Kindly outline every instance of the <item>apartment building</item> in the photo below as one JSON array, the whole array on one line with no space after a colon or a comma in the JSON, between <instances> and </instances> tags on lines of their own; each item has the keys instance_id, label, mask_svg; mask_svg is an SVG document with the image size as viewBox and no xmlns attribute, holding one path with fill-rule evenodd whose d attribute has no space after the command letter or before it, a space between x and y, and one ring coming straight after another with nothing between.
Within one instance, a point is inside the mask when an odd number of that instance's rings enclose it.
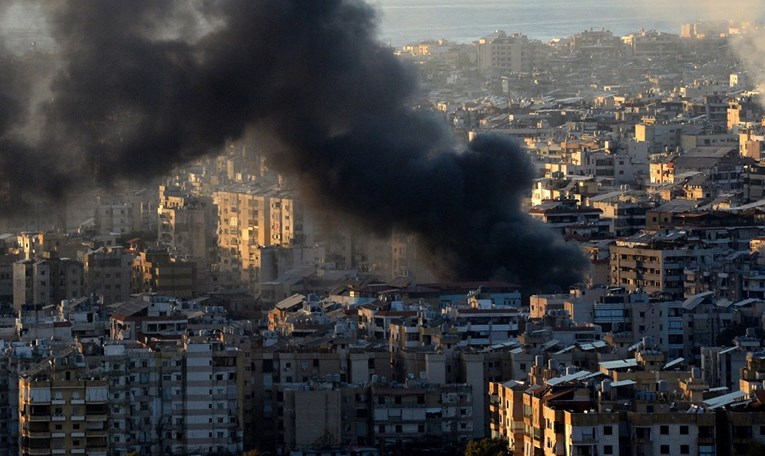
<instances>
[{"instance_id":1,"label":"apartment building","mask_svg":"<svg viewBox=\"0 0 765 456\"><path fill-rule=\"evenodd\" d=\"M99 233L106 235L114 233L120 235L130 233L135 230L133 211L132 204L124 202L117 203L105 202L95 207L95 226Z\"/></svg>"},{"instance_id":2,"label":"apartment building","mask_svg":"<svg viewBox=\"0 0 765 456\"><path fill-rule=\"evenodd\" d=\"M180 257L188 257L201 258L206 264L215 259L217 210L211 197L207 197L187 194L177 187L170 187L163 185L159 188L160 202L157 209L159 218L158 231L158 241L169 248L170 252Z\"/></svg>"},{"instance_id":3,"label":"apartment building","mask_svg":"<svg viewBox=\"0 0 765 456\"><path fill-rule=\"evenodd\" d=\"M258 412L252 415L252 426L260 431L250 437L258 448L274 450L285 445L288 439L283 433L292 425L285 422L289 416L279 414L284 405L285 396L279 396L279 390L288 395L287 390L309 390L313 387L303 386L312 382L337 383L356 385L368 384L375 379L383 383L393 379L389 353L384 346L375 344L361 345L350 347L345 343L327 338L304 339L300 345L291 345L273 340L254 346L250 355L251 388L253 404L258 404ZM359 442L370 442L368 433L365 440L363 435L351 438ZM369 396L365 399L347 399L358 404L369 402ZM355 435L356 430L343 431L343 435ZM341 435L334 434L339 443ZM367 426L370 415L365 415ZM350 418L355 412L348 411Z\"/></svg>"},{"instance_id":4,"label":"apartment building","mask_svg":"<svg viewBox=\"0 0 765 456\"><path fill-rule=\"evenodd\" d=\"M424 438L428 438L443 443L448 442L461 443L466 442L473 437L473 394L471 385L461 384L447 384L435 385L413 379L402 385L372 385L370 393L373 418L371 423L376 446L384 449L399 446L405 443Z\"/></svg>"},{"instance_id":5,"label":"apartment building","mask_svg":"<svg viewBox=\"0 0 765 456\"><path fill-rule=\"evenodd\" d=\"M586 237L599 237L608 236L610 222L601 219L602 209L581 206L575 200L557 200L555 201L545 201L529 210L531 217L548 225L553 230L563 235L572 235Z\"/></svg>"},{"instance_id":6,"label":"apartment building","mask_svg":"<svg viewBox=\"0 0 765 456\"><path fill-rule=\"evenodd\" d=\"M198 266L196 262L171 257L167 251L143 251L133 260L131 284L132 291L136 293L145 292L151 292L184 298L191 298L196 294L199 283L197 276Z\"/></svg>"},{"instance_id":7,"label":"apartment building","mask_svg":"<svg viewBox=\"0 0 765 456\"><path fill-rule=\"evenodd\" d=\"M635 57L648 58L661 58L676 56L680 49L680 41L679 36L673 34L654 31L644 31L628 35L622 38L623 41L627 46Z\"/></svg>"},{"instance_id":8,"label":"apartment building","mask_svg":"<svg viewBox=\"0 0 765 456\"><path fill-rule=\"evenodd\" d=\"M54 252L49 252L40 260L21 260L13 264L13 299L14 309L20 310L26 306L37 308L58 303L63 300L82 297L84 293L84 275L83 264L78 261L66 258L58 258Z\"/></svg>"},{"instance_id":9,"label":"apartment building","mask_svg":"<svg viewBox=\"0 0 765 456\"><path fill-rule=\"evenodd\" d=\"M108 388L106 380L89 375L82 355L71 350L38 365L22 373L19 379L19 402L18 406L19 426L19 454L27 456L37 455L70 454L81 454L106 456L108 452Z\"/></svg>"},{"instance_id":10,"label":"apartment building","mask_svg":"<svg viewBox=\"0 0 765 456\"><path fill-rule=\"evenodd\" d=\"M283 384L276 387L275 402L279 433L276 444L285 451L299 451L319 447L321 443L337 448L373 445L386 454L397 451L404 451L412 445L424 441L442 445L450 444L459 445L469 440L472 435L472 388L467 385L438 385L412 379L403 384L382 382L377 377L370 383L359 385L334 381L330 378L295 384Z\"/></svg>"},{"instance_id":11,"label":"apartment building","mask_svg":"<svg viewBox=\"0 0 765 456\"><path fill-rule=\"evenodd\" d=\"M126 252L123 247L116 246L114 247L102 247L85 253L82 258L84 273L84 278L86 294L94 294L99 297L100 301L105 305L126 300L131 295L131 278L134 254Z\"/></svg>"},{"instance_id":12,"label":"apartment building","mask_svg":"<svg viewBox=\"0 0 765 456\"><path fill-rule=\"evenodd\" d=\"M513 73L529 73L533 68L533 63L532 48L527 37L521 34L516 34L508 35L502 31L498 31L494 35L479 39L477 45L477 60L478 66L481 71L485 71L490 70Z\"/></svg>"},{"instance_id":13,"label":"apartment building","mask_svg":"<svg viewBox=\"0 0 765 456\"><path fill-rule=\"evenodd\" d=\"M230 288L243 287L248 288L260 281L260 248L266 246L289 246L311 244L313 236L313 230L310 223L304 215L303 208L290 192L274 187L263 187L255 184L249 185L238 184L214 193L213 199L218 209L218 247L219 255L218 264L221 285Z\"/></svg>"},{"instance_id":14,"label":"apartment building","mask_svg":"<svg viewBox=\"0 0 765 456\"><path fill-rule=\"evenodd\" d=\"M600 373L568 368L560 375L553 373L540 383L527 384L519 381L495 382L490 383L491 402L489 407L492 435L507 440L510 450L516 455L538 455L698 454L715 454L716 426L724 427L713 411L697 409L692 413L683 413L695 404L713 409L725 407L733 402L703 384L689 372L661 372L662 361L654 367L648 367L657 360L651 352L646 352L634 360L620 360L601 363ZM672 384L679 388L683 393L672 392ZM645 375L639 374L645 368Z\"/></svg>"},{"instance_id":15,"label":"apartment building","mask_svg":"<svg viewBox=\"0 0 765 456\"><path fill-rule=\"evenodd\" d=\"M616 245L610 246L611 258L610 264L611 270L610 279L611 285L624 287L631 291L641 290L647 293L663 293L680 299L684 293L683 276L684 268L702 264L712 264L714 250L689 239L685 232L675 231L667 233L647 233L635 235L625 239L617 240Z\"/></svg>"}]
</instances>

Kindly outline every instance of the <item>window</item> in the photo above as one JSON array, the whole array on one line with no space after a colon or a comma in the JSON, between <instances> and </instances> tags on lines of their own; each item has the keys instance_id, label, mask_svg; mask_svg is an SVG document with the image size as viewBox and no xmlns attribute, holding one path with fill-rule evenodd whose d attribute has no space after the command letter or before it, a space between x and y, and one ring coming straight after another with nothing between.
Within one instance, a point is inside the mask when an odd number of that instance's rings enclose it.
<instances>
[{"instance_id":1,"label":"window","mask_svg":"<svg viewBox=\"0 0 765 456\"><path fill-rule=\"evenodd\" d=\"M686 425L681 425L680 428L680 434L686 435L689 434L689 427Z\"/></svg>"},{"instance_id":2,"label":"window","mask_svg":"<svg viewBox=\"0 0 765 456\"><path fill-rule=\"evenodd\" d=\"M670 454L669 447L669 445L661 445L660 448L660 454Z\"/></svg>"},{"instance_id":3,"label":"window","mask_svg":"<svg viewBox=\"0 0 765 456\"><path fill-rule=\"evenodd\" d=\"M660 434L663 435L668 435L669 433L669 426L667 425L664 425L660 426Z\"/></svg>"},{"instance_id":4,"label":"window","mask_svg":"<svg viewBox=\"0 0 765 456\"><path fill-rule=\"evenodd\" d=\"M680 454L690 454L690 449L689 445L681 445L680 448Z\"/></svg>"},{"instance_id":5,"label":"window","mask_svg":"<svg viewBox=\"0 0 765 456\"><path fill-rule=\"evenodd\" d=\"M612 427L610 426L604 426L603 429L603 434L606 435L612 435L613 431Z\"/></svg>"},{"instance_id":6,"label":"window","mask_svg":"<svg viewBox=\"0 0 765 456\"><path fill-rule=\"evenodd\" d=\"M613 453L613 449L612 445L604 445L603 452L606 455L612 455Z\"/></svg>"}]
</instances>

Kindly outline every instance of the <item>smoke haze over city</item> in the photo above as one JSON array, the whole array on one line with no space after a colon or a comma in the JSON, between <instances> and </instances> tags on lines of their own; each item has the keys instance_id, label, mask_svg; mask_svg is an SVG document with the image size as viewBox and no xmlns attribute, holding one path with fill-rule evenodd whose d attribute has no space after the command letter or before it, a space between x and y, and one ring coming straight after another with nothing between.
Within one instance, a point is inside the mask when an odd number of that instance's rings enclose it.
<instances>
[{"instance_id":1,"label":"smoke haze over city","mask_svg":"<svg viewBox=\"0 0 765 456\"><path fill-rule=\"evenodd\" d=\"M580 253L520 211L520 199L529 190L533 173L525 152L509 140L494 135L478 139L464 151L454 149L450 132L440 119L410 107L418 92L414 71L398 62L390 50L378 45L375 12L365 3L348 1L174 2L74 1L44 5L39 11L46 16L55 47L56 64L36 69L37 61L5 53L3 67L0 171L9 183L11 196L35 193L56 199L72 189L164 174L174 166L219 150L226 141L238 139L253 129L276 140L276 145L264 151L278 170L294 178L304 196L318 208L340 212L350 221L382 235L395 229L416 235L442 277L468 279L504 278L529 287L566 286L578 280L585 261Z\"/></svg>"}]
</instances>

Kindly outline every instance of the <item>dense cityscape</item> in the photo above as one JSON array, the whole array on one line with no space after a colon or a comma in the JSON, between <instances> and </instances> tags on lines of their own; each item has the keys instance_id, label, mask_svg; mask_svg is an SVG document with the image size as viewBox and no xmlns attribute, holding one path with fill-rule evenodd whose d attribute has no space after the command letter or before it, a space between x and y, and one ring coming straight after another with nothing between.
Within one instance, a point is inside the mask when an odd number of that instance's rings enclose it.
<instances>
[{"instance_id":1,"label":"dense cityscape","mask_svg":"<svg viewBox=\"0 0 765 456\"><path fill-rule=\"evenodd\" d=\"M380 51L380 62L395 62L394 81L365 80L349 95L340 90L302 99L280 96L280 84L266 85L268 117L255 131L232 130L217 137L215 116L177 118L191 137L182 147L214 147L164 161L155 158L160 146L177 145L157 132L173 122L142 123L142 102L95 126L104 135L87 139L99 151L84 166L100 186L76 184L80 173L30 152L41 168L32 173L10 171L6 122L0 115L1 160L0 303L0 455L286 455L299 456L472 455L756 455L765 453L765 126L756 41L764 31L757 24L697 22L672 33L643 30L621 37L597 27L545 43L513 31L498 31L465 44L436 39ZM151 149L131 163L119 155L135 130L144 132ZM314 74L328 86L354 83L371 74L366 66L351 78ZM19 59L37 68L51 57L35 49ZM39 186L48 172L54 180L72 171L59 189ZM58 98L51 103L64 126L69 123ZM89 111L84 138L102 113ZM291 69L270 73L293 83ZM321 164L320 154L338 157L336 163ZM378 116L359 128L355 117ZM295 69L295 82L313 78ZM147 162L154 170L132 177ZM412 81L414 90L392 87ZM277 129L276 141L262 129Z\"/></svg>"}]
</instances>

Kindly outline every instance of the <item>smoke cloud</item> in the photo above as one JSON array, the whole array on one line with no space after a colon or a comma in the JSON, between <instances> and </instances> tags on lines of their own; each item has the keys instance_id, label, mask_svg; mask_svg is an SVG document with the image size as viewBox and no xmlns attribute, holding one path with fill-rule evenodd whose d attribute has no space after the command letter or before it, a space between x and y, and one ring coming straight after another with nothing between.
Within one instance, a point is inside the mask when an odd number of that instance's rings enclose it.
<instances>
[{"instance_id":1,"label":"smoke cloud","mask_svg":"<svg viewBox=\"0 0 765 456\"><path fill-rule=\"evenodd\" d=\"M294 177L303 195L319 207L340 212L373 232L387 233L396 228L416 235L431 257L431 262L444 278L473 280L498 278L515 281L530 290L552 284L564 287L579 280L586 261L579 251L521 212L520 201L531 185L533 171L525 152L510 140L497 136L478 137L463 151L456 151L443 121L409 107L418 87L415 74L375 41L375 12L363 2L335 0L183 1L74 0L44 3L59 62L50 79L49 94L33 111L24 105L25 70L17 61L1 65L0 104L0 171L7 175L13 192L41 192L53 197L78 186L107 185L116 180L159 175L188 160L219 150L226 141L239 138L252 128L273 137L281 146L269 151L271 162L282 172ZM32 140L19 133L18 119L41 126Z\"/></svg>"}]
</instances>

